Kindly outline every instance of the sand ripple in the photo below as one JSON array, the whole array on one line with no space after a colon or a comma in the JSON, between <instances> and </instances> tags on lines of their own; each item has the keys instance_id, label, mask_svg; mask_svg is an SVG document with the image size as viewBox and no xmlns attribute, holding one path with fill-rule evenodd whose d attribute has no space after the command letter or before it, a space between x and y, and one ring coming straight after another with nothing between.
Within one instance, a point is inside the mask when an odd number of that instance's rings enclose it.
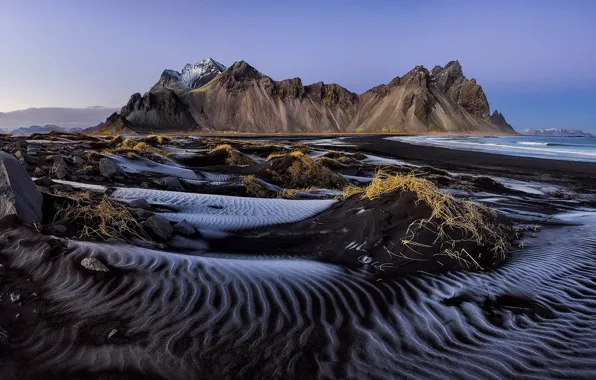
<instances>
[{"instance_id":1,"label":"sand ripple","mask_svg":"<svg viewBox=\"0 0 596 380\"><path fill-rule=\"evenodd\" d=\"M498 270L484 273L450 273L435 276L423 275L396 280L379 280L366 271L300 259L262 259L222 256L201 257L173 254L126 246L72 242L58 255L46 239L24 229L1 233L2 254L10 254L12 266L26 271L44 289L45 297L55 305L35 330L12 341L25 360L31 358L31 371L59 370L92 374L113 371L136 371L167 379L213 378L346 378L370 379L417 378L495 378L544 377L593 378L596 374L596 242L591 225L551 228L526 249L514 252L514 257ZM83 271L77 263L92 254L112 267L112 275L99 275Z\"/></svg>"}]
</instances>

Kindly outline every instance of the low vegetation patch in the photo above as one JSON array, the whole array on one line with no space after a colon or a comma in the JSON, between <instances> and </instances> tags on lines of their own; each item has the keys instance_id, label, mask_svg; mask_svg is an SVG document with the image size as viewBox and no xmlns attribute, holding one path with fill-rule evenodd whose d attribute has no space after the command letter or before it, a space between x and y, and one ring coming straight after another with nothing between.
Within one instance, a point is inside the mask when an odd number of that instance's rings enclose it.
<instances>
[{"instance_id":1,"label":"low vegetation patch","mask_svg":"<svg viewBox=\"0 0 596 380\"><path fill-rule=\"evenodd\" d=\"M229 165L254 165L256 162L252 159L244 154L235 149L229 144L220 144L214 148L211 152L212 153L224 152L226 156L226 163Z\"/></svg>"},{"instance_id":2,"label":"low vegetation patch","mask_svg":"<svg viewBox=\"0 0 596 380\"><path fill-rule=\"evenodd\" d=\"M333 189L342 189L348 185L348 181L340 175L332 171L328 168L318 163L301 151L294 151L289 154L280 156L276 156L270 159L270 167L267 169L274 181L289 189L297 189L311 187Z\"/></svg>"},{"instance_id":3,"label":"low vegetation patch","mask_svg":"<svg viewBox=\"0 0 596 380\"><path fill-rule=\"evenodd\" d=\"M151 240L137 220L136 220L125 205L116 202L105 197L96 203L78 204L70 204L56 205L56 213L54 217L54 223L58 223L64 221L68 223L73 223L81 229L78 238L93 239L115 239L124 241L131 238L137 238L143 240Z\"/></svg>"},{"instance_id":4,"label":"low vegetation patch","mask_svg":"<svg viewBox=\"0 0 596 380\"><path fill-rule=\"evenodd\" d=\"M105 154L113 154L133 159L140 156L158 162L163 163L166 152L159 148L150 145L144 142L139 142L133 139L127 138L118 145L114 147L106 149L102 152Z\"/></svg>"},{"instance_id":5,"label":"low vegetation patch","mask_svg":"<svg viewBox=\"0 0 596 380\"><path fill-rule=\"evenodd\" d=\"M244 177L244 183L246 190L246 195L250 197L261 198L275 198L277 193L268 189L261 184L260 180L253 175L248 176Z\"/></svg>"},{"instance_id":6,"label":"low vegetation patch","mask_svg":"<svg viewBox=\"0 0 596 380\"><path fill-rule=\"evenodd\" d=\"M413 175L394 175L379 171L371 183L365 188L350 186L344 190L343 199L358 196L362 199L373 200L389 194L411 192L415 194L419 202L423 202L432 211L428 218L415 221L408 228L407 238L402 241L403 245L408 245L415 251L416 246L430 246L416 242L416 231L421 229L430 230L436 233L436 239L433 244L439 244L442 248L442 253L452 258L469 262L471 266L483 269L465 249L457 250L456 247L459 243L470 242L477 246L485 247L496 256L504 257L511 244L512 227L500 223L495 210L469 202L456 199L447 194L441 193L435 185L424 179L418 178Z\"/></svg>"}]
</instances>

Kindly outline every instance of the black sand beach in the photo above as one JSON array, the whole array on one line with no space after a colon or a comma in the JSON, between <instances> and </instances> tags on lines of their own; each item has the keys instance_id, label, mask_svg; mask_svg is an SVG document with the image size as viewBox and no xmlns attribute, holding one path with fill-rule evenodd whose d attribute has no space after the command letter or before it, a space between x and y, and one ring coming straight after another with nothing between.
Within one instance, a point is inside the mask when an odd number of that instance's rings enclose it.
<instances>
[{"instance_id":1,"label":"black sand beach","mask_svg":"<svg viewBox=\"0 0 596 380\"><path fill-rule=\"evenodd\" d=\"M0 368L5 379L168 379L457 378L592 377L596 372L596 332L591 321L596 314L595 241L596 212L593 189L596 165L514 157L418 146L384 140L379 136L352 136L341 141L352 146L308 144L324 137L287 136L240 138L143 137L133 141L68 135L38 135L39 144L6 137L2 147L22 159L22 166L35 180L44 198L43 219L31 227L7 216L0 227ZM395 179L389 186L379 175ZM99 210L108 217L87 214Z\"/></svg>"}]
</instances>

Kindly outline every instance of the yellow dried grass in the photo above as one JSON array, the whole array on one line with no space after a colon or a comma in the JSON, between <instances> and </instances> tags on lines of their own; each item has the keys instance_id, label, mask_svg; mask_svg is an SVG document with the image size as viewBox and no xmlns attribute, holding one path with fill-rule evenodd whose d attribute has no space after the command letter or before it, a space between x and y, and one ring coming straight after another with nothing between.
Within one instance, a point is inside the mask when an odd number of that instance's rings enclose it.
<instances>
[{"instance_id":1,"label":"yellow dried grass","mask_svg":"<svg viewBox=\"0 0 596 380\"><path fill-rule=\"evenodd\" d=\"M459 251L455 250L456 244L467 241L472 242L479 246L488 246L490 251L495 255L504 255L511 245L509 236L511 231L510 227L497 222L497 215L494 209L453 198L451 195L440 192L436 186L427 180L410 175L395 175L380 171L375 176L372 182L365 188L350 186L344 189L343 199L358 195L363 199L373 200L383 195L391 193L412 192L416 195L418 200L430 207L431 215L427 218L413 222L408 229L408 237L401 242L415 251L416 246L429 246L415 242L415 230L426 229L434 231L438 234L434 243L448 244L441 254L469 263L478 268L482 269L469 253L463 249ZM458 238L452 237L454 231L458 231L462 237Z\"/></svg>"}]
</instances>

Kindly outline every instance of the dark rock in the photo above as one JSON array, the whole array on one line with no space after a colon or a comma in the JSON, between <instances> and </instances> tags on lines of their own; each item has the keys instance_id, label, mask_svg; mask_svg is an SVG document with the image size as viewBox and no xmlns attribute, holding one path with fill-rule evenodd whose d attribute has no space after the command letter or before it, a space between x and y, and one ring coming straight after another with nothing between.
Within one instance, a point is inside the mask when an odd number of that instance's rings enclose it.
<instances>
[{"instance_id":1,"label":"dark rock","mask_svg":"<svg viewBox=\"0 0 596 380\"><path fill-rule=\"evenodd\" d=\"M122 169L112 160L108 158L102 158L99 162L99 169L101 174L105 177L112 177L121 173Z\"/></svg>"},{"instance_id":2,"label":"dark rock","mask_svg":"<svg viewBox=\"0 0 596 380\"><path fill-rule=\"evenodd\" d=\"M180 190L182 189L182 185L181 185L179 180L175 177L166 177L155 180L155 182L164 187L170 190Z\"/></svg>"},{"instance_id":3,"label":"dark rock","mask_svg":"<svg viewBox=\"0 0 596 380\"><path fill-rule=\"evenodd\" d=\"M162 240L167 240L173 235L174 230L169 221L165 218L159 215L153 215L147 219L144 223L144 227L154 235Z\"/></svg>"},{"instance_id":4,"label":"dark rock","mask_svg":"<svg viewBox=\"0 0 596 380\"><path fill-rule=\"evenodd\" d=\"M51 156L47 156L47 160L48 160L51 162L67 165L62 155L49 155Z\"/></svg>"},{"instance_id":5,"label":"dark rock","mask_svg":"<svg viewBox=\"0 0 596 380\"><path fill-rule=\"evenodd\" d=\"M44 176L34 181L35 184L39 186L50 187L56 184L53 180L46 176Z\"/></svg>"},{"instance_id":6,"label":"dark rock","mask_svg":"<svg viewBox=\"0 0 596 380\"><path fill-rule=\"evenodd\" d=\"M36 145L29 145L27 148L27 153L34 156L39 155L37 154L41 153L41 147L40 147Z\"/></svg>"},{"instance_id":7,"label":"dark rock","mask_svg":"<svg viewBox=\"0 0 596 380\"><path fill-rule=\"evenodd\" d=\"M26 153L21 150L19 150L15 153L15 157L22 161L26 162L26 163L34 165L37 164L37 160L33 157L30 155Z\"/></svg>"},{"instance_id":8,"label":"dark rock","mask_svg":"<svg viewBox=\"0 0 596 380\"><path fill-rule=\"evenodd\" d=\"M140 208L134 208L133 211L134 215L139 219L143 220L147 219L152 216L155 215L153 212Z\"/></svg>"},{"instance_id":9,"label":"dark rock","mask_svg":"<svg viewBox=\"0 0 596 380\"><path fill-rule=\"evenodd\" d=\"M62 235L67 232L67 227L63 225L59 224L58 225L54 225L49 227L46 231L48 234L61 236Z\"/></svg>"},{"instance_id":10,"label":"dark rock","mask_svg":"<svg viewBox=\"0 0 596 380\"><path fill-rule=\"evenodd\" d=\"M97 272L109 272L109 270L105 264L104 264L96 258L92 257L88 257L81 260L80 264L86 269Z\"/></svg>"},{"instance_id":11,"label":"dark rock","mask_svg":"<svg viewBox=\"0 0 596 380\"><path fill-rule=\"evenodd\" d=\"M135 199L129 203L129 206L135 208L139 208L143 209L148 210L152 207L151 206L145 199Z\"/></svg>"},{"instance_id":12,"label":"dark rock","mask_svg":"<svg viewBox=\"0 0 596 380\"><path fill-rule=\"evenodd\" d=\"M81 157L84 155L85 155L86 151L82 149L75 149L70 153L72 157L76 156Z\"/></svg>"},{"instance_id":13,"label":"dark rock","mask_svg":"<svg viewBox=\"0 0 596 380\"><path fill-rule=\"evenodd\" d=\"M184 220L174 225L174 231L179 234L182 235L187 236L191 236L196 235L197 231L194 226L187 221L185 220Z\"/></svg>"},{"instance_id":14,"label":"dark rock","mask_svg":"<svg viewBox=\"0 0 596 380\"><path fill-rule=\"evenodd\" d=\"M34 176L37 177L42 177L46 175L46 173L40 167L36 167L34 171Z\"/></svg>"},{"instance_id":15,"label":"dark rock","mask_svg":"<svg viewBox=\"0 0 596 380\"><path fill-rule=\"evenodd\" d=\"M73 156L72 161L73 159L74 164L78 166L84 166L86 161L81 157L79 156Z\"/></svg>"},{"instance_id":16,"label":"dark rock","mask_svg":"<svg viewBox=\"0 0 596 380\"><path fill-rule=\"evenodd\" d=\"M40 221L42 217L42 210L43 196L26 171L21 166L18 160L14 157L4 152L0 151L0 218L10 215L15 215L24 222L32 224Z\"/></svg>"},{"instance_id":17,"label":"dark rock","mask_svg":"<svg viewBox=\"0 0 596 380\"><path fill-rule=\"evenodd\" d=\"M52 169L52 173L54 173L58 179L63 179L67 176L68 172L66 164L62 162L57 161L53 163Z\"/></svg>"}]
</instances>

